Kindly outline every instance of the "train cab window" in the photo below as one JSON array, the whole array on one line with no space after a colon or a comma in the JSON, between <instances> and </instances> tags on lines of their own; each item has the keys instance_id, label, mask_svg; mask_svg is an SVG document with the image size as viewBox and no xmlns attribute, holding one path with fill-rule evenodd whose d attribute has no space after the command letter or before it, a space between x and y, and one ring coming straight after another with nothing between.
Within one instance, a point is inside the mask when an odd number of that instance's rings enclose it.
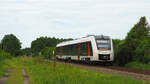
<instances>
[{"instance_id":1,"label":"train cab window","mask_svg":"<svg viewBox=\"0 0 150 84\"><path fill-rule=\"evenodd\" d=\"M108 39L97 39L96 41L98 49L102 50L102 49L106 50L106 49L110 50L111 48L111 41Z\"/></svg>"}]
</instances>

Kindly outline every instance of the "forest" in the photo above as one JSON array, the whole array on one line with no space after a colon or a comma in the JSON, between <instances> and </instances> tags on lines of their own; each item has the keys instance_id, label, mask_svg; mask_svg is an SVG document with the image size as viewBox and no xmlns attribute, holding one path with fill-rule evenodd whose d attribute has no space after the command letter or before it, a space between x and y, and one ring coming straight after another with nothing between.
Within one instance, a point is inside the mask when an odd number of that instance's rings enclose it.
<instances>
[{"instance_id":1,"label":"forest","mask_svg":"<svg viewBox=\"0 0 150 84\"><path fill-rule=\"evenodd\" d=\"M115 55L115 59L114 64L116 65L123 66L129 63L134 62L146 64L150 64L150 30L150 26L149 26L145 16L144 16L140 18L140 19L131 29L123 40L117 39L113 39L114 49ZM40 37L32 41L31 46L30 48L26 48L22 49L20 40L13 34L9 34L4 36L0 43L0 60L9 59L13 57L24 56L28 56L37 57L39 56L45 58L52 58L52 51L55 50L56 45L61 42L65 41L72 40L72 38L66 39L61 38L61 39L53 37Z\"/></svg>"}]
</instances>

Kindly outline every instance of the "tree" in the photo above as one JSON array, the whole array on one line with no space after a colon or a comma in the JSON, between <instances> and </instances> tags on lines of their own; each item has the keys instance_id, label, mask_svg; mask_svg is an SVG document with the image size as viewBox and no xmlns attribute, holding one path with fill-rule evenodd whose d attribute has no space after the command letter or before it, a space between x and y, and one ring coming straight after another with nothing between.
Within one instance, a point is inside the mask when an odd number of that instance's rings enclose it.
<instances>
[{"instance_id":1,"label":"tree","mask_svg":"<svg viewBox=\"0 0 150 84\"><path fill-rule=\"evenodd\" d=\"M27 56L31 56L32 55L31 52L31 48L24 48L23 50L22 48L23 55Z\"/></svg>"},{"instance_id":2,"label":"tree","mask_svg":"<svg viewBox=\"0 0 150 84\"><path fill-rule=\"evenodd\" d=\"M113 40L113 45L115 57L117 55L118 49L118 45L120 44L122 40L118 39L113 39L112 42Z\"/></svg>"},{"instance_id":3,"label":"tree","mask_svg":"<svg viewBox=\"0 0 150 84\"><path fill-rule=\"evenodd\" d=\"M71 40L73 39L58 39L54 37L53 38L47 37L41 37L39 38L35 39L37 40L32 41L31 46L31 50L34 56L38 56L40 54L41 50L42 50L46 47L56 47L57 44L63 41Z\"/></svg>"},{"instance_id":4,"label":"tree","mask_svg":"<svg viewBox=\"0 0 150 84\"><path fill-rule=\"evenodd\" d=\"M0 51L2 48L2 46L0 42Z\"/></svg>"},{"instance_id":5,"label":"tree","mask_svg":"<svg viewBox=\"0 0 150 84\"><path fill-rule=\"evenodd\" d=\"M115 62L117 65L121 65L122 66L129 62L130 62L130 54L129 56L130 52L129 46L128 48L125 42L125 40L122 40L117 46L117 48L115 52L116 52L115 57Z\"/></svg>"},{"instance_id":6,"label":"tree","mask_svg":"<svg viewBox=\"0 0 150 84\"><path fill-rule=\"evenodd\" d=\"M150 39L146 39L142 41L141 42L137 48L136 51L136 61L137 61L141 62L146 63L150 62Z\"/></svg>"},{"instance_id":7,"label":"tree","mask_svg":"<svg viewBox=\"0 0 150 84\"><path fill-rule=\"evenodd\" d=\"M21 49L20 51L21 46L21 42L19 40L16 36L12 34L7 34L9 35L5 35L1 42L1 46L3 51L7 52L14 56L17 56L21 54Z\"/></svg>"},{"instance_id":8,"label":"tree","mask_svg":"<svg viewBox=\"0 0 150 84\"><path fill-rule=\"evenodd\" d=\"M130 49L130 54L129 54L131 62L133 60L137 61L135 60L138 60L135 58L138 58L136 55L137 52L136 51L137 48L141 42L142 41L146 39L147 39L148 34L149 32L149 28L148 24L146 20L146 17L141 17L139 22L136 24L134 26L130 31L125 39L127 47Z\"/></svg>"},{"instance_id":9,"label":"tree","mask_svg":"<svg viewBox=\"0 0 150 84\"><path fill-rule=\"evenodd\" d=\"M120 42L118 40L119 44L114 46L115 50L116 59L116 63L120 65L123 65L129 62L133 61L137 61L144 62L144 60L149 60L150 56L149 58L150 54L150 47L148 41L149 43L148 39L150 39L149 33L150 29L150 27L149 27L145 17L141 17L138 23L134 25L134 26L127 35L125 39ZM118 41L114 41L114 44L118 43L116 42Z\"/></svg>"},{"instance_id":10,"label":"tree","mask_svg":"<svg viewBox=\"0 0 150 84\"><path fill-rule=\"evenodd\" d=\"M48 59L52 59L50 58L54 57L54 52L56 51L56 47L45 47L41 52L43 57Z\"/></svg>"}]
</instances>

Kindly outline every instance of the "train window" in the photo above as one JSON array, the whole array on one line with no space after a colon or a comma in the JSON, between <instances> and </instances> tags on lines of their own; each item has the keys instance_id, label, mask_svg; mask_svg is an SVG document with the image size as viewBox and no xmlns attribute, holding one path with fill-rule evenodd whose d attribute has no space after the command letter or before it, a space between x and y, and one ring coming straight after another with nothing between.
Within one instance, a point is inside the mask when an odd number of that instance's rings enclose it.
<instances>
[{"instance_id":1,"label":"train window","mask_svg":"<svg viewBox=\"0 0 150 84\"><path fill-rule=\"evenodd\" d=\"M66 54L67 49L65 45L63 48L63 55L67 55Z\"/></svg>"},{"instance_id":2,"label":"train window","mask_svg":"<svg viewBox=\"0 0 150 84\"><path fill-rule=\"evenodd\" d=\"M69 45L65 46L66 47L65 50L65 55L70 55L68 54L69 50L69 47L67 46Z\"/></svg>"},{"instance_id":3,"label":"train window","mask_svg":"<svg viewBox=\"0 0 150 84\"><path fill-rule=\"evenodd\" d=\"M57 55L60 55L60 47L58 47L57 50Z\"/></svg>"},{"instance_id":4,"label":"train window","mask_svg":"<svg viewBox=\"0 0 150 84\"><path fill-rule=\"evenodd\" d=\"M56 55L59 55L59 48L57 46L56 51Z\"/></svg>"},{"instance_id":5,"label":"train window","mask_svg":"<svg viewBox=\"0 0 150 84\"><path fill-rule=\"evenodd\" d=\"M68 56L70 52L70 51L69 47L71 46L67 45L67 52L66 52Z\"/></svg>"},{"instance_id":6,"label":"train window","mask_svg":"<svg viewBox=\"0 0 150 84\"><path fill-rule=\"evenodd\" d=\"M63 53L63 47L64 46L60 47L60 54L62 57Z\"/></svg>"},{"instance_id":7,"label":"train window","mask_svg":"<svg viewBox=\"0 0 150 84\"><path fill-rule=\"evenodd\" d=\"M65 55L68 55L68 46L65 46Z\"/></svg>"},{"instance_id":8,"label":"train window","mask_svg":"<svg viewBox=\"0 0 150 84\"><path fill-rule=\"evenodd\" d=\"M72 55L73 50L72 52L73 47L72 49L73 45L70 45L70 55Z\"/></svg>"},{"instance_id":9,"label":"train window","mask_svg":"<svg viewBox=\"0 0 150 84\"><path fill-rule=\"evenodd\" d=\"M80 55L83 56L87 56L88 54L88 43L87 42L85 43L81 43L80 46Z\"/></svg>"},{"instance_id":10,"label":"train window","mask_svg":"<svg viewBox=\"0 0 150 84\"><path fill-rule=\"evenodd\" d=\"M73 51L73 45L66 45L68 46L63 46L63 55L72 55Z\"/></svg>"},{"instance_id":11,"label":"train window","mask_svg":"<svg viewBox=\"0 0 150 84\"><path fill-rule=\"evenodd\" d=\"M74 56L78 56L78 45L76 44L71 44L73 45L69 45L61 47L57 47L57 55L67 55ZM91 42L83 42L85 43L80 43L80 56L88 56L88 52L90 52L90 57L91 56L93 56L93 52ZM90 51L89 50L90 48Z\"/></svg>"},{"instance_id":12,"label":"train window","mask_svg":"<svg viewBox=\"0 0 150 84\"><path fill-rule=\"evenodd\" d=\"M83 56L88 56L88 53L90 53L90 57L91 55L92 57L93 53L91 42L84 42L86 43L81 43L80 46L80 55ZM89 50L90 50L90 51L89 52Z\"/></svg>"},{"instance_id":13,"label":"train window","mask_svg":"<svg viewBox=\"0 0 150 84\"><path fill-rule=\"evenodd\" d=\"M73 56L77 56L77 51L78 53L77 48L78 50L77 44L73 44L72 47L72 54Z\"/></svg>"}]
</instances>

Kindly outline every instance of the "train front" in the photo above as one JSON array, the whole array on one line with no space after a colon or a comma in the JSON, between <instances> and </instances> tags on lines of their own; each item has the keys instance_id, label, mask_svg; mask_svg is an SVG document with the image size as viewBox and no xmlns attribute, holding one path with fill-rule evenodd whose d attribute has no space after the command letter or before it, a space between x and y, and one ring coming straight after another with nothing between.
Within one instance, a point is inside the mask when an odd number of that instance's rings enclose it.
<instances>
[{"instance_id":1,"label":"train front","mask_svg":"<svg viewBox=\"0 0 150 84\"><path fill-rule=\"evenodd\" d=\"M98 60L102 62L113 62L114 58L113 45L111 38L107 36L99 36L95 38L97 46L98 51L97 52Z\"/></svg>"}]
</instances>

